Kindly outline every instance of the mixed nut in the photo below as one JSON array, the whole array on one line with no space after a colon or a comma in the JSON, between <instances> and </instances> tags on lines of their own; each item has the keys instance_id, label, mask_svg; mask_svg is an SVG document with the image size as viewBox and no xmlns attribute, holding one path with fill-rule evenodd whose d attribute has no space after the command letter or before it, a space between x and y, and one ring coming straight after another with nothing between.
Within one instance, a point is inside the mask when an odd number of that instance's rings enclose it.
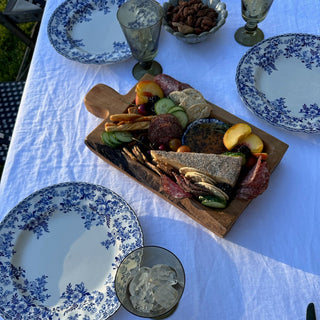
<instances>
[{"instance_id":1,"label":"mixed nut","mask_svg":"<svg viewBox=\"0 0 320 320\"><path fill-rule=\"evenodd\" d=\"M166 16L166 19L170 27L174 30L181 33L186 34L196 34L198 35L211 29L217 24L218 14L215 9L211 8L207 5L203 4L201 0L194 0L186 1L180 0L177 6L171 5L168 8Z\"/></svg>"}]
</instances>

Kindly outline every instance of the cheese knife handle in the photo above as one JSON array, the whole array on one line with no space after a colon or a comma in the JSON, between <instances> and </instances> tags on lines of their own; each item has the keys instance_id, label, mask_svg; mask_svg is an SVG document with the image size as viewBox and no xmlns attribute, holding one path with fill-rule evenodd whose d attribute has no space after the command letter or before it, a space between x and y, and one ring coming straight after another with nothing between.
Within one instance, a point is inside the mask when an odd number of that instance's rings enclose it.
<instances>
[{"instance_id":1,"label":"cheese knife handle","mask_svg":"<svg viewBox=\"0 0 320 320\"><path fill-rule=\"evenodd\" d=\"M314 304L313 303L309 303L308 308L307 306L306 316L306 320L316 320L316 316Z\"/></svg>"}]
</instances>

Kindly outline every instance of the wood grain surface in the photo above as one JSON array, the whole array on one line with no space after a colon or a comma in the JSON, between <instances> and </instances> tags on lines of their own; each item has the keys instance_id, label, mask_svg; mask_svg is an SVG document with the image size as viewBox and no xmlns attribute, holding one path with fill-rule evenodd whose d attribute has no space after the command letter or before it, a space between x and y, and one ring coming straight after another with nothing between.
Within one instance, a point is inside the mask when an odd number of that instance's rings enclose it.
<instances>
[{"instance_id":1,"label":"wood grain surface","mask_svg":"<svg viewBox=\"0 0 320 320\"><path fill-rule=\"evenodd\" d=\"M252 200L244 200L234 199L224 210L212 209L204 206L199 202L192 199L186 199L178 200L170 197L163 192L160 183L160 177L156 173L145 166L127 157L118 149L113 149L103 144L101 140L101 135L104 130L104 124L112 114L124 113L134 100L135 96L135 86L125 95L121 95L111 88L103 84L97 84L85 95L84 102L87 110L98 117L104 119L99 126L95 129L86 137L85 142L88 148L98 156L159 196L163 198L205 227L216 234L221 237L225 237L239 217ZM265 146L264 150L269 154L267 161L270 172L272 173L279 163L288 148L287 144L254 126L248 123L251 127L253 132L260 136ZM212 106L211 117L232 124L246 122L212 103L208 102ZM140 80L151 80L154 78L150 75L146 75Z\"/></svg>"}]
</instances>

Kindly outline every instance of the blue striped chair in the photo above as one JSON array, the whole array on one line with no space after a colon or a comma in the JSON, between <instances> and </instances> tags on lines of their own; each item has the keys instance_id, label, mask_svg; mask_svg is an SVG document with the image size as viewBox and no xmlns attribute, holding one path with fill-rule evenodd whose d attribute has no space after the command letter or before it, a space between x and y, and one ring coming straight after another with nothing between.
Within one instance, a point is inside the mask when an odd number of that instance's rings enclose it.
<instances>
[{"instance_id":1,"label":"blue striped chair","mask_svg":"<svg viewBox=\"0 0 320 320\"><path fill-rule=\"evenodd\" d=\"M17 81L11 82L0 83L0 165L4 165L6 158L12 134L14 128L15 122L23 92L25 83L24 81Z\"/></svg>"}]
</instances>

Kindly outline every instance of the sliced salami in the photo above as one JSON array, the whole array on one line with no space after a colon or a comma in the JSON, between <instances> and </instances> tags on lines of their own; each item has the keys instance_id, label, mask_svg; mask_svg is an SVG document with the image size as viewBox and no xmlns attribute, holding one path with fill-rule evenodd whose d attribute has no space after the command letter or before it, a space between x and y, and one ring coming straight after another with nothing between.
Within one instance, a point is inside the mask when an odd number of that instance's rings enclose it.
<instances>
[{"instance_id":1,"label":"sliced salami","mask_svg":"<svg viewBox=\"0 0 320 320\"><path fill-rule=\"evenodd\" d=\"M162 174L161 177L161 183L164 190L167 194L175 198L175 199L179 199L188 198L192 197L192 194L188 192L187 192L176 183L168 177L166 175Z\"/></svg>"},{"instance_id":2,"label":"sliced salami","mask_svg":"<svg viewBox=\"0 0 320 320\"><path fill-rule=\"evenodd\" d=\"M168 75L164 74L160 74L154 77L154 81L161 87L163 91L165 96L167 96L173 91L181 91L187 88L190 88L191 86L185 83L180 82L177 80Z\"/></svg>"},{"instance_id":3,"label":"sliced salami","mask_svg":"<svg viewBox=\"0 0 320 320\"><path fill-rule=\"evenodd\" d=\"M208 195L208 191L207 189L200 186L195 185L192 181L188 179L183 175L178 174L174 172L173 173L174 178L175 176L176 182L177 184L187 192L191 193L192 195L197 197L202 196Z\"/></svg>"},{"instance_id":4,"label":"sliced salami","mask_svg":"<svg viewBox=\"0 0 320 320\"><path fill-rule=\"evenodd\" d=\"M253 168L249 172L242 182L241 182L239 187L237 191L237 198L246 200L254 198L261 194L267 189L270 177L270 173L266 162L262 160L260 156L257 162Z\"/></svg>"}]
</instances>

